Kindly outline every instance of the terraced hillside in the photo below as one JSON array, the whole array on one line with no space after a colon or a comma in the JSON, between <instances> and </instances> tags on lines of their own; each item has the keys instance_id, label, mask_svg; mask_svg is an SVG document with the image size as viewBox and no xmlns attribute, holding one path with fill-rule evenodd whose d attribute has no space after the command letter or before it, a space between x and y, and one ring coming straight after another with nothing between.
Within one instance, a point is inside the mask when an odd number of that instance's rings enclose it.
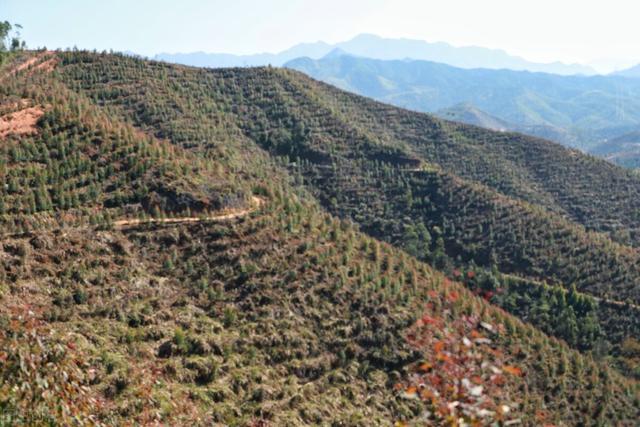
<instances>
[{"instance_id":1,"label":"terraced hillside","mask_svg":"<svg viewBox=\"0 0 640 427\"><path fill-rule=\"evenodd\" d=\"M625 170L548 142L513 134L494 133L387 106L342 92L291 71L273 69L225 70L188 69L153 62L142 80L138 61L124 57L116 67L111 58L76 55L67 59L64 79L124 118L133 117L136 124L160 137L183 141L186 116L212 134L222 129L243 134L294 167L292 171L300 183L305 179L325 208L338 215L358 222L369 234L403 248L407 248L406 231L424 226L432 241L427 249L413 255L432 262L439 257L438 268L448 269L472 264L570 288L574 283L580 291L609 301L633 318L601 326L605 333L589 339L592 348L598 339L616 337L612 354L621 354L620 345L629 337L636 337L639 272L639 253L631 247L637 238L638 177ZM86 69L109 76L102 85L86 78ZM200 152L203 145L189 143L188 148ZM168 89L164 82L168 77L176 83ZM609 234L594 234L589 229Z\"/></svg>"},{"instance_id":2,"label":"terraced hillside","mask_svg":"<svg viewBox=\"0 0 640 427\"><path fill-rule=\"evenodd\" d=\"M513 376L498 399L514 408L515 416L533 420L537 415L550 422L577 422L586 416L630 421L636 414L634 385L578 353L494 309L423 265L354 232L349 226L307 211L308 207L272 198L270 207L248 220L223 224L97 232L91 241L81 232L31 234L4 241L4 265L16 278L3 289L3 317L11 345L2 348L9 361L19 363L32 330L15 322L35 315L43 325L36 328L44 352L63 344L64 352L37 360L32 374L50 378L45 362L71 357L77 383L90 389L67 396L74 406L88 399L87 407L70 407L79 416L90 414L108 424L129 420L140 423L207 424L214 422L245 425L264 420L279 426L339 422L354 425L382 424L419 416L422 406L393 389L395 384L405 381L416 362L438 364L436 357L421 353L404 340L405 329L422 316L460 318L472 312L491 325L505 324L505 332L491 336L495 347L505 352L505 365L518 366L525 377ZM10 399L8 408L35 409L31 414L44 416L49 401L36 399L37 406ZM3 372L5 384L14 385L15 372ZM448 302L453 294L460 295L450 308Z\"/></svg>"},{"instance_id":3,"label":"terraced hillside","mask_svg":"<svg viewBox=\"0 0 640 427\"><path fill-rule=\"evenodd\" d=\"M500 201L501 216L513 209L527 221L537 214L544 227L560 225L586 241L589 251L606 242L616 255L637 253L544 210L497 193L494 189L436 170L424 170L425 162L411 144L385 137L371 137L351 121L337 120L323 108L300 107L300 93L283 90L288 83L315 85L298 74L272 69L210 71L173 66L112 55L77 52L42 55L28 67L9 74L30 58L16 56L1 69L2 116L9 121L26 108L41 108L43 115L23 133L10 132L0 139L0 173L7 183L0 191L4 205L0 254L0 406L3 424L104 425L141 424L192 425L388 425L394 422L456 424L459 418L478 423L518 421L526 425L551 424L585 425L611 423L631 426L640 414L639 384L592 358L506 313L410 254L407 243L368 221L340 220L330 212L348 217L352 195L343 203L321 187L344 176L355 183L340 194L351 195L363 177L380 175L375 184L390 183L389 192L379 188L360 199L365 217L377 203L383 206L379 221L388 222L401 211L391 204L395 190L419 185L398 185L382 176L424 180L422 198L455 184L479 193L477 204L488 194ZM421 209L405 212L445 236L455 236L441 224L444 213L434 210L433 220ZM452 199L449 206L434 196L433 209L463 209ZM581 289L603 296L607 290L583 280ZM634 288L623 281L612 285L634 299ZM370 237L359 229L403 247L404 251ZM54 58L54 66L33 69ZM479 251L493 242L478 241ZM612 270L603 269L604 277L615 277ZM549 254L533 252L541 260Z\"/></svg>"},{"instance_id":4,"label":"terraced hillside","mask_svg":"<svg viewBox=\"0 0 640 427\"><path fill-rule=\"evenodd\" d=\"M346 120L352 127L366 131L368 137L401 144L422 160L437 164L459 176L485 185L507 196L529 202L561 215L594 231L606 232L625 243L637 245L640 220L640 203L638 199L640 180L637 174L595 158L544 140L513 133L498 133L471 126L439 120L432 116L403 110L346 93L308 79L298 79L292 89L299 89L296 93L304 93L304 89L324 96L316 97L321 106Z\"/></svg>"},{"instance_id":5,"label":"terraced hillside","mask_svg":"<svg viewBox=\"0 0 640 427\"><path fill-rule=\"evenodd\" d=\"M14 79L2 86L6 121L20 122L22 112L32 109L39 111L41 116L33 124L33 131L22 133L11 131L2 139L0 168L6 185L0 199L0 212L3 216L2 222L9 231L20 231L29 222L89 220L99 222L122 216L136 217L144 213L158 215L162 212L178 215L192 208L200 211L215 210L242 205L248 200L248 191L235 176L224 169L224 162L212 165L164 140L146 134L124 122L114 121L85 97L69 90L58 81L41 72Z\"/></svg>"},{"instance_id":6,"label":"terraced hillside","mask_svg":"<svg viewBox=\"0 0 640 427\"><path fill-rule=\"evenodd\" d=\"M65 78L78 85L106 104L122 107L129 113L134 113L139 123L149 127L163 127L163 134L170 132L162 119L189 109L191 114L214 114L216 121L235 121L237 127L258 132L263 123L251 123L252 114L276 115L282 135L268 135L271 140L282 139L278 153L293 154L297 141L324 147L311 137L322 137L322 131L328 130L349 138L349 149L358 150L352 145L357 141L366 141L362 149L384 149L392 153L401 153L416 160L437 164L461 177L484 184L507 196L526 201L567 217L591 230L609 233L629 244L637 244L640 225L639 177L635 174L593 157L583 155L550 142L517 134L491 132L475 127L443 121L428 115L403 110L344 92L304 77L298 73L278 69L212 70L177 68L156 64L152 81L139 82L129 66L121 70L100 68L110 77L107 82L94 84L83 75L74 74L73 67L65 67ZM180 86L161 88L162 76L169 73L180 82ZM152 101L144 98L146 93L166 94ZM91 63L82 67L103 67L105 63ZM337 142L331 150L343 150ZM380 153L375 159L385 160L385 154ZM173 97L173 104L161 99ZM152 107L142 114L142 106ZM181 115L176 121L187 119Z\"/></svg>"}]
</instances>

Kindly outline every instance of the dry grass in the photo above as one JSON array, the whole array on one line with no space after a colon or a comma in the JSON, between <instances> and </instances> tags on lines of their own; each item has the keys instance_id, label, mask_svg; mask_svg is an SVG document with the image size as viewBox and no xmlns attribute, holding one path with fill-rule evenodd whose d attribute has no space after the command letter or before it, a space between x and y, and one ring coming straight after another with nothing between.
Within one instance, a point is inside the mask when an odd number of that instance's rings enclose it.
<instances>
[{"instance_id":1,"label":"dry grass","mask_svg":"<svg viewBox=\"0 0 640 427\"><path fill-rule=\"evenodd\" d=\"M23 109L16 112L10 113L0 117L0 138L5 138L12 135L29 135L37 132L36 126L38 121L44 114L44 110L38 106Z\"/></svg>"}]
</instances>

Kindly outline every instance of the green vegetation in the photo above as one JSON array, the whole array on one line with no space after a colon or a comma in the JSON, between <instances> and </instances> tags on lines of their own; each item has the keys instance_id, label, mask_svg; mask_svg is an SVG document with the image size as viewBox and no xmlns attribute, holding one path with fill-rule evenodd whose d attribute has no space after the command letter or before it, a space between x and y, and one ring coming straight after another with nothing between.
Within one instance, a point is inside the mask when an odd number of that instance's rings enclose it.
<instances>
[{"instance_id":1,"label":"green vegetation","mask_svg":"<svg viewBox=\"0 0 640 427\"><path fill-rule=\"evenodd\" d=\"M516 160L484 177L490 159L456 170L455 148L430 151L426 139L441 148L451 132L478 131L369 102L312 81L297 73L270 68L217 70L192 69L115 55L83 52L45 53L1 83L2 116L30 108L43 109L32 132L5 135L0 146L0 175L3 179L0 266L0 356L1 424L105 425L138 424L195 425L384 425L420 422L427 409L437 423L452 419L450 385L464 392L458 414L469 422L490 419L570 425L632 424L640 414L639 384L618 371L633 372L638 356L636 311L619 299L637 300L637 219L625 217L636 201L619 201L609 209L603 194L638 190L635 177L596 160L575 155L578 163L553 184L574 198L562 201L517 175L528 168L528 156L538 155L571 165L574 154L533 140L498 141L506 135L482 134L496 139L494 149L468 135L465 145L492 154L496 166L524 145L539 143ZM588 203L576 181L602 174L615 178ZM560 215L572 206L589 206L599 214ZM15 56L0 71L14 70L22 62ZM209 219L227 212L244 212L217 222ZM65 372L72 385L58 393ZM33 382L38 386L26 392L18 386ZM484 408L480 396L488 396L491 404ZM253 196L264 202L250 209ZM611 348L599 340L606 332ZM53 60L54 70L39 66ZM161 222L183 217L194 221ZM615 222L617 234L605 228Z\"/></svg>"},{"instance_id":2,"label":"green vegetation","mask_svg":"<svg viewBox=\"0 0 640 427\"><path fill-rule=\"evenodd\" d=\"M637 252L624 244L637 245L638 207L637 194L640 182L634 174L547 142L512 135L497 134L449 123L364 100L301 78L297 73L264 69L253 71L225 70L217 71L191 70L197 77L173 71L183 84L174 90L176 98L197 82L210 89L198 93L200 106L215 101L230 107L235 123L246 135L291 165L290 171L298 182L305 182L326 208L339 216L353 219L369 234L403 248L413 255L449 272L458 267L474 265L566 287L575 284L579 290L604 299L603 305L620 309L622 322L609 322L610 315L598 321L613 354L619 354L619 345L637 329L636 308L639 277ZM125 114L134 105L145 105L145 111L159 111L162 78L160 71L157 81L146 80L147 90L158 95L150 98L145 93L116 97L105 102ZM157 127L163 135L170 128L154 116L138 118L140 126ZM582 339L592 347L599 338L588 332ZM172 109L165 107L162 117L171 117ZM105 90L99 86L85 87L91 92ZM237 87L249 88L238 93ZM111 79L125 79L114 74Z\"/></svg>"},{"instance_id":3,"label":"green vegetation","mask_svg":"<svg viewBox=\"0 0 640 427\"><path fill-rule=\"evenodd\" d=\"M5 21L0 23L0 66L5 60L9 53L25 49L26 45L25 41L21 40L18 30L23 28L18 24L12 25L9 21ZM11 33L15 28L16 32Z\"/></svg>"}]
</instances>

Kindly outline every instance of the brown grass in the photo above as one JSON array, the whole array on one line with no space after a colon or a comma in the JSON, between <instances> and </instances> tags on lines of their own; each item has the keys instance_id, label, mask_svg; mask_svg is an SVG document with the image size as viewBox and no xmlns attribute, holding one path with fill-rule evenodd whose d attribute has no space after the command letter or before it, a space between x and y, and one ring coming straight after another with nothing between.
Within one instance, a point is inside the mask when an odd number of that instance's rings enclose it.
<instances>
[{"instance_id":1,"label":"brown grass","mask_svg":"<svg viewBox=\"0 0 640 427\"><path fill-rule=\"evenodd\" d=\"M16 112L10 113L0 117L0 138L4 138L11 135L26 135L36 133L37 131L36 125L40 117L44 114L44 110L39 106L26 108Z\"/></svg>"}]
</instances>

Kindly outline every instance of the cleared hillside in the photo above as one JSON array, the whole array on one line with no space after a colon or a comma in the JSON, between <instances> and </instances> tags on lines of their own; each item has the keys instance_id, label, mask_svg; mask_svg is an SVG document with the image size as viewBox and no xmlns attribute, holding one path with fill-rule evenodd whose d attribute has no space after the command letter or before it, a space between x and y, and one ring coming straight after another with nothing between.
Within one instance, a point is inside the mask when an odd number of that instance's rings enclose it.
<instances>
[{"instance_id":1,"label":"cleared hillside","mask_svg":"<svg viewBox=\"0 0 640 427\"><path fill-rule=\"evenodd\" d=\"M58 54L54 71L24 69L0 82L6 108L17 110L16 99L42 106L44 114L28 136L13 134L2 138L0 174L16 181L16 191L2 188L2 199L8 202L0 253L0 360L0 408L11 424L69 424L267 425L387 425L396 421L417 421L428 411L438 422L466 410L470 419L521 420L525 425L618 423L631 426L638 417L638 385L605 365L526 325L405 252L367 236L351 221L339 220L323 209L332 210L282 157L286 153L331 168L337 155L357 165L362 151L375 163L399 163L407 170L422 166L422 160L393 141L363 140L348 123L314 122L305 115L291 115L299 100L280 89L291 80L308 82L299 75L279 70L197 70L122 57L81 52ZM450 406L444 390L454 387L463 407ZM251 128L267 116L277 129ZM492 368L475 365L476 355L490 359ZM462 373L478 371L481 375L465 382ZM486 390L490 400L475 405ZM191 223L170 219L202 218ZM324 118L324 108L313 110Z\"/></svg>"},{"instance_id":2,"label":"cleared hillside","mask_svg":"<svg viewBox=\"0 0 640 427\"><path fill-rule=\"evenodd\" d=\"M354 143L366 140L364 148L409 156L415 160L437 164L463 178L484 184L509 197L523 200L560 214L590 230L614 233L619 230L628 243L637 244L640 225L640 176L590 156L586 156L547 141L510 133L498 133L440 120L428 115L407 111L349 94L306 78L299 74L276 69L201 70L166 66L156 63L151 67L158 79L139 82L130 67L121 71L106 69L110 83L93 83L82 76L75 76L73 67L65 67L65 78L82 87L103 104L117 106L134 115L139 124L158 131L163 136L171 134L176 138L187 138L186 134L177 134L165 120L172 119L176 125L185 120L202 118L204 114L211 114L207 121L220 128L225 121L237 129L259 128L260 123L251 123L252 114L275 114L281 129L268 135L249 135L255 138L281 139L282 147L275 147L279 154L292 154L306 144L315 144L324 150L355 150ZM344 147L340 147L345 141L334 141L333 147L321 146L322 130L338 133L349 143ZM181 84L168 90L159 87L162 77L169 70ZM147 92L166 95L152 101L144 98ZM364 154L383 161L385 154ZM91 69L105 64L91 63L82 65ZM183 113L188 109L192 117Z\"/></svg>"},{"instance_id":3,"label":"cleared hillside","mask_svg":"<svg viewBox=\"0 0 640 427\"><path fill-rule=\"evenodd\" d=\"M335 90L329 86L302 79L297 86L325 96L316 98L324 108L337 114L340 119L348 119L351 126L358 129L367 136L405 149L421 160L437 164L463 178L484 184L507 196L529 202L565 216L590 230L614 233L618 229L632 233L630 243L638 242L637 231L640 225L640 202L638 198L640 179L636 174L598 159L544 140L511 133L498 133L470 126L439 120L429 115L407 111Z\"/></svg>"},{"instance_id":4,"label":"cleared hillside","mask_svg":"<svg viewBox=\"0 0 640 427\"><path fill-rule=\"evenodd\" d=\"M292 166L291 171L298 183L306 183L327 210L358 223L371 235L407 249L407 229L425 227L431 241L420 251L411 250L412 255L437 264L443 270L472 264L570 288L574 283L580 291L615 302L637 303L640 257L636 249L615 243L605 235L590 233L588 228L606 232L619 241L634 244L637 234L637 207L638 177L623 169L564 148L556 144L516 134L495 133L402 110L343 92L293 72L275 69L246 69L204 70L150 63L142 80L138 61L124 57L116 67L110 58L75 55L65 70L65 79L123 117L133 117L137 125L158 136L179 142L192 137L183 130L196 124L209 133L237 139L242 134ZM612 332L606 324L603 339L615 338L615 347L634 334L636 309L621 310L634 317L620 324L624 333ZM103 84L87 78L86 70L108 75ZM201 153L204 144L187 143L186 148ZM169 77L174 83L169 89L164 82ZM593 346L600 336L590 339Z\"/></svg>"}]
</instances>

